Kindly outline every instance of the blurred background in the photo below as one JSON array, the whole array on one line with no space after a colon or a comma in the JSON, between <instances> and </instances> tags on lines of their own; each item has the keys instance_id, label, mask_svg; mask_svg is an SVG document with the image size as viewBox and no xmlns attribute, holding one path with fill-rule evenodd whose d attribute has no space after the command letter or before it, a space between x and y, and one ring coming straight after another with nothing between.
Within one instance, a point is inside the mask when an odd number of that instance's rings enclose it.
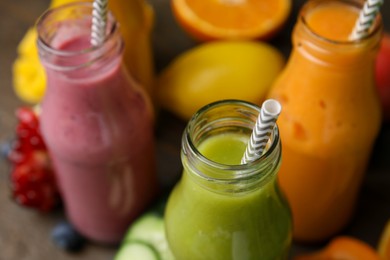
<instances>
[{"instance_id":1,"label":"blurred background","mask_svg":"<svg viewBox=\"0 0 390 260\"><path fill-rule=\"evenodd\" d=\"M62 251L54 246L50 238L50 232L55 225L64 218L62 210L58 210L47 214L40 214L35 211L23 208L12 202L9 193L9 167L5 161L1 159L0 166L0 260L37 260L54 259L58 260L83 259L112 259L117 247L108 247L92 244L88 244L85 249L78 253L70 253ZM14 110L24 103L17 98L13 90L12 79L12 65L16 57L16 48L28 28L32 26L38 17L49 5L50 0L0 0L0 142L4 142L13 137L16 120ZM362 190L356 215L352 222L343 233L357 237L376 247L381 233L387 220L390 219L390 169L389 165L390 151L390 126L385 124L376 145L374 155ZM198 44L187 36L177 24L172 15L168 0L147 0L153 6L155 17L152 39L156 74L164 68L178 55ZM181 166L179 154L181 133L186 123L163 109L159 116L157 129L158 145L158 170L160 175L164 175L168 186L175 182L180 174ZM278 35L269 42L277 47L287 59L291 49L290 36L292 27L295 22L298 11L305 1L301 0L293 0L293 9L286 24ZM382 11L386 30L390 32L390 3L385 1ZM314 250L322 245L305 246L294 244L292 254Z\"/></svg>"}]
</instances>

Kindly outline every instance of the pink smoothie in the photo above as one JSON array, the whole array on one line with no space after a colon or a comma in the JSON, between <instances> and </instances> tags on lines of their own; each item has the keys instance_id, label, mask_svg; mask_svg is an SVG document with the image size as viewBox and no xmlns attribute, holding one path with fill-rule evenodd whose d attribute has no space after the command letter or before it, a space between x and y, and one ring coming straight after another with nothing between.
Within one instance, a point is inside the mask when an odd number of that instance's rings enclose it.
<instances>
[{"instance_id":1,"label":"pink smoothie","mask_svg":"<svg viewBox=\"0 0 390 260\"><path fill-rule=\"evenodd\" d=\"M68 218L80 233L93 240L105 243L116 243L120 241L129 224L141 213L154 197L157 185L155 170L153 123L153 116L151 104L137 84L130 79L121 65L121 52L117 50L116 54L102 55L106 58L94 61L92 65L69 71L63 71L51 68L44 62L47 74L48 88L42 106L41 125L43 134L53 160ZM67 51L90 49L89 34L80 35L74 37L67 35L67 40L56 39L54 48ZM54 64L64 67L81 64L92 58L87 54L64 60L56 59L51 60L49 65Z\"/></svg>"}]
</instances>

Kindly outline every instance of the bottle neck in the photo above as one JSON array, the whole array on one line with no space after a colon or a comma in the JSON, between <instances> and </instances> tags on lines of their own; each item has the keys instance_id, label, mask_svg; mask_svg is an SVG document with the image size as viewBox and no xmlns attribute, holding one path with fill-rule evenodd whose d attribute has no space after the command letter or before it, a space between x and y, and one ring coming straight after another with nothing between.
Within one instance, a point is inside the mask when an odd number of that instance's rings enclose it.
<instances>
[{"instance_id":1,"label":"bottle neck","mask_svg":"<svg viewBox=\"0 0 390 260\"><path fill-rule=\"evenodd\" d=\"M215 192L226 194L233 194L249 192L259 188L276 179L276 175L280 165L281 153L279 133L276 126L271 135L269 145L264 154L256 161L240 165L229 165L216 162L211 160L202 154L199 150L199 146L208 139L223 134L244 134L248 140L257 119L260 108L252 104L243 101L231 100L226 100L213 103L205 107L195 114L188 124L184 132L182 139L182 151L181 156L184 168L186 173L191 180L202 187Z\"/></svg>"},{"instance_id":2,"label":"bottle neck","mask_svg":"<svg viewBox=\"0 0 390 260\"><path fill-rule=\"evenodd\" d=\"M317 11L327 5L334 4L345 5L349 8L357 10L357 12L363 8L363 2L358 0L314 0L308 2L301 10L293 32L293 50L295 55L299 55L314 64L325 66L330 66L349 69L359 67L363 67L372 66L378 50L383 28L380 15L376 19L369 34L361 39L354 40L346 39L336 40L320 34L311 24L308 17L315 11ZM323 19L329 19L325 15ZM342 21L337 22L341 23Z\"/></svg>"},{"instance_id":3,"label":"bottle neck","mask_svg":"<svg viewBox=\"0 0 390 260\"><path fill-rule=\"evenodd\" d=\"M120 63L123 49L123 41L119 32L117 23L111 13L108 13L107 20L106 40L99 46L91 46L90 41L93 8L91 3L84 2L82 3L71 3L48 11L41 16L37 23L38 37L38 48L41 61L47 70L71 74L71 77L85 77L92 67L96 74Z\"/></svg>"}]
</instances>

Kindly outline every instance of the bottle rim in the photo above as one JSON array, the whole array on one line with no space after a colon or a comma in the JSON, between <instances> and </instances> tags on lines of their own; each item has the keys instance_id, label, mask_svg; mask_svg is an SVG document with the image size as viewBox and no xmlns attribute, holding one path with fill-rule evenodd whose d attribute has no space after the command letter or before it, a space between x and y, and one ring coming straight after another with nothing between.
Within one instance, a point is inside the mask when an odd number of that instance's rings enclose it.
<instances>
[{"instance_id":1,"label":"bottle rim","mask_svg":"<svg viewBox=\"0 0 390 260\"><path fill-rule=\"evenodd\" d=\"M38 19L36 23L36 29L38 33L37 40L38 49L41 56L50 55L68 59L82 55L88 55L92 58L83 63L75 65L63 65L47 64L51 68L64 71L77 69L85 67L103 58L103 54L111 52L122 53L124 46L124 44L119 31L119 26L110 10L107 14L107 25L106 36L103 42L98 46L92 46L78 50L61 50L52 45L48 38L43 36L44 31L43 28L54 19L56 15L58 15L62 12L66 12L73 9L77 10L77 14L74 10L71 14L78 15L88 15L83 18L90 16L91 26L92 24L92 16L93 4L90 2L73 2L46 10ZM119 36L120 41L117 40ZM64 18L61 22L65 21Z\"/></svg>"},{"instance_id":2,"label":"bottle rim","mask_svg":"<svg viewBox=\"0 0 390 260\"><path fill-rule=\"evenodd\" d=\"M382 18L380 14L376 17L375 21L372 26L374 27L368 34L361 38L352 40L338 40L330 39L319 34L315 32L315 31L309 24L305 18L307 14L311 8L316 7L322 4L328 4L331 2L338 2L347 4L356 7L361 10L363 8L364 2L359 0L311 0L305 3L300 11L298 16L298 20L303 24L306 31L311 35L316 38L328 43L336 45L353 45L363 43L381 31L383 27Z\"/></svg>"},{"instance_id":3,"label":"bottle rim","mask_svg":"<svg viewBox=\"0 0 390 260\"><path fill-rule=\"evenodd\" d=\"M271 141L269 146L264 152L261 157L254 161L238 165L230 165L219 163L209 159L199 151L193 139L195 131L199 130L199 123L201 123L203 115L215 109L223 109L227 106L232 105L236 106L239 113L245 117L245 122L251 126L251 130L255 124L260 108L255 104L242 100L229 99L213 102L203 107L194 114L187 125L182 138L182 157L183 165L189 164L192 165L200 165L209 169L215 170L212 176L205 174L200 170L192 169L196 176L202 178L204 181L218 183L229 183L233 181L237 182L256 178L261 182L275 175L280 165L280 160L281 156L279 131L276 124L271 136ZM229 121L229 118L224 119ZM210 126L203 126L206 128Z\"/></svg>"}]
</instances>

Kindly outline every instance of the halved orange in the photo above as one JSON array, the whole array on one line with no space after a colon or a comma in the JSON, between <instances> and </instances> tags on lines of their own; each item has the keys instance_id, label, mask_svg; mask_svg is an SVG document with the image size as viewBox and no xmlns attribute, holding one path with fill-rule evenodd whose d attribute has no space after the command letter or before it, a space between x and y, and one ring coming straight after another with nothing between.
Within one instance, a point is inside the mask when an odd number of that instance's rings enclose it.
<instances>
[{"instance_id":1,"label":"halved orange","mask_svg":"<svg viewBox=\"0 0 390 260\"><path fill-rule=\"evenodd\" d=\"M216 40L239 39L257 39L266 40L270 38L279 31L289 16L291 9L291 0L171 0L173 13L181 27L193 37L201 41Z\"/></svg>"}]
</instances>

